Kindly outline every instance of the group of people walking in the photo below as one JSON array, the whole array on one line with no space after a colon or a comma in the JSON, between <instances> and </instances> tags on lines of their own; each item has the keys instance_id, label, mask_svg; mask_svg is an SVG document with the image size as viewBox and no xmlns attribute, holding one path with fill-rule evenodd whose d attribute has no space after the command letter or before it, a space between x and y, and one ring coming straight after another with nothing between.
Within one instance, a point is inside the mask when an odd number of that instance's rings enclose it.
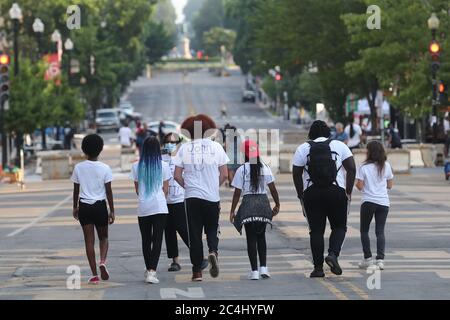
<instances>
[{"instance_id":1,"label":"group of people walking","mask_svg":"<svg viewBox=\"0 0 450 320\"><path fill-rule=\"evenodd\" d=\"M205 114L186 118L181 127L190 134L192 141L183 143L177 133L170 133L159 139L153 136L147 138L142 142L139 161L134 164L130 175L137 197L137 213L142 242L142 250L145 266L145 282L158 284L157 270L164 236L168 258L172 260L168 270L173 273L180 270L177 233L188 248L192 267L192 281L203 281L203 270L209 267L211 277L219 277L219 243L220 187L228 178L228 168L230 160L222 145L212 140L209 135L216 127L215 122ZM384 268L384 227L389 207L387 189L392 187L392 170L387 162L383 147L379 142L369 143L367 160L357 171L350 148L342 142L330 139L330 129L323 121L315 121L312 125L309 134L310 141L299 146L294 157L293 177L299 200L302 204L309 227L314 267L311 277L324 277L323 264L327 263L336 275L342 274L338 259L346 235L349 206L356 176L357 186L363 193L363 204L361 208L361 233L364 255L360 268L375 267ZM237 169L231 183L234 191L229 218L240 234L245 229L250 266L249 279L271 278L267 263L266 227L280 211L280 201L273 173L261 157L257 142L247 139L242 142L239 147L245 159ZM87 256L92 274L89 283L96 284L110 278L106 263L108 247L108 225L115 222L114 203L111 185L112 173L110 168L97 159L103 148L103 141L100 136L93 134L83 138L82 149L88 159L76 165L72 177L74 185L73 204L73 215L80 223L83 230ZM377 261L372 261L368 232L373 216L376 222L377 246ZM327 217L332 228L328 256L324 259L324 234ZM98 274L94 245L96 229L100 243L100 261ZM205 258L202 235L206 233L207 253ZM274 205L269 202L268 190L272 196ZM198 129L201 128L201 136L196 136Z\"/></svg>"}]
</instances>

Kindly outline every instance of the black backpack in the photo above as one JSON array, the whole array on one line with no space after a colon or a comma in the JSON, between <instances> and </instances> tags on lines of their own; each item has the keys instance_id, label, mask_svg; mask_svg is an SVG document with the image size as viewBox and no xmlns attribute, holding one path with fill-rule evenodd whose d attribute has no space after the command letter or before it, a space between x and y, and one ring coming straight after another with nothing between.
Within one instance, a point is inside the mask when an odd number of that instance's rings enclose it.
<instances>
[{"instance_id":1,"label":"black backpack","mask_svg":"<svg viewBox=\"0 0 450 320\"><path fill-rule=\"evenodd\" d=\"M307 171L310 177L308 183L311 182L316 186L320 188L325 188L329 187L334 183L338 184L336 180L339 169L336 165L336 159L333 159L333 155L337 156L338 154L330 149L330 145L331 139L321 142L308 141L308 143L311 147L310 152L307 158Z\"/></svg>"}]
</instances>

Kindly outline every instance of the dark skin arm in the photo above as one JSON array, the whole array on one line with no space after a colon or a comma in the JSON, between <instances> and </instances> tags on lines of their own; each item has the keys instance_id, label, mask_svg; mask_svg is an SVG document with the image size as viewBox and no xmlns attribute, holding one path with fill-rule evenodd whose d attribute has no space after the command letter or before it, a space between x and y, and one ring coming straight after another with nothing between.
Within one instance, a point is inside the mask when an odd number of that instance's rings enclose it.
<instances>
[{"instance_id":1,"label":"dark skin arm","mask_svg":"<svg viewBox=\"0 0 450 320\"><path fill-rule=\"evenodd\" d=\"M346 171L346 192L349 199L350 201L353 190L353 187L355 182L356 170L356 166L353 155L345 160L344 160L342 164Z\"/></svg>"},{"instance_id":2,"label":"dark skin arm","mask_svg":"<svg viewBox=\"0 0 450 320\"><path fill-rule=\"evenodd\" d=\"M73 215L74 219L78 221L78 216L79 206L78 208L79 198L80 184L74 183L73 196Z\"/></svg>"},{"instance_id":3,"label":"dark skin arm","mask_svg":"<svg viewBox=\"0 0 450 320\"><path fill-rule=\"evenodd\" d=\"M297 196L299 199L303 199L303 191L304 193L303 186L303 173L304 167L294 166L293 167L293 171L292 175L296 191L297 192Z\"/></svg>"},{"instance_id":4,"label":"dark skin arm","mask_svg":"<svg viewBox=\"0 0 450 320\"><path fill-rule=\"evenodd\" d=\"M273 211L273 216L279 215L278 214L280 210L280 206L279 195L274 182L271 182L273 183L268 184L268 186L275 203L275 206L272 211Z\"/></svg>"},{"instance_id":5,"label":"dark skin arm","mask_svg":"<svg viewBox=\"0 0 450 320\"><path fill-rule=\"evenodd\" d=\"M110 209L109 218L109 224L113 224L115 220L114 206L113 195L111 184L111 182L105 184L106 193L108 204Z\"/></svg>"},{"instance_id":6,"label":"dark skin arm","mask_svg":"<svg viewBox=\"0 0 450 320\"><path fill-rule=\"evenodd\" d=\"M241 189L235 188L234 194L233 196L231 209L230 214L230 222L233 223L235 215L235 211L240 199L241 193Z\"/></svg>"}]
</instances>

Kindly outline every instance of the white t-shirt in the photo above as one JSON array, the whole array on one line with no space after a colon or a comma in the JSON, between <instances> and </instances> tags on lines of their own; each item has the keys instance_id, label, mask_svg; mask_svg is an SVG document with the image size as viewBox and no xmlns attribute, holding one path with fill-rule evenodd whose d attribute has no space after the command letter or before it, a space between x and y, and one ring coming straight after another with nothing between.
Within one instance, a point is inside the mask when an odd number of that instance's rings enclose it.
<instances>
[{"instance_id":1,"label":"white t-shirt","mask_svg":"<svg viewBox=\"0 0 450 320\"><path fill-rule=\"evenodd\" d=\"M346 187L346 173L345 169L342 165L342 162L349 158L353 156L353 155L348 146L342 142L337 140L330 141L330 148L332 152L336 152L337 155L333 154L333 159L335 159L337 168L339 169L336 180L339 186L345 189ZM309 180L309 175L307 171L308 156L310 152L310 145L306 142L298 147L295 153L293 161L293 165L300 167L305 167L306 170L303 171L303 175L304 191L314 183ZM316 142L323 142L328 139L324 137L320 137L313 141Z\"/></svg>"},{"instance_id":2,"label":"white t-shirt","mask_svg":"<svg viewBox=\"0 0 450 320\"><path fill-rule=\"evenodd\" d=\"M390 206L389 197L388 198L387 180L391 180L394 176L390 164L386 161L382 176L379 175L378 168L375 164L364 164L359 167L357 171L356 178L364 182L364 187L362 191L362 203L366 202L370 202L384 206Z\"/></svg>"},{"instance_id":3,"label":"white t-shirt","mask_svg":"<svg viewBox=\"0 0 450 320\"><path fill-rule=\"evenodd\" d=\"M145 197L145 192L139 186L139 201L137 213L139 217L148 216L158 214L167 214L168 210L165 195L162 188L148 198ZM169 165L162 160L162 182L170 180L171 176ZM138 183L138 169L139 163L137 162L133 164L130 178L134 181Z\"/></svg>"},{"instance_id":4,"label":"white t-shirt","mask_svg":"<svg viewBox=\"0 0 450 320\"><path fill-rule=\"evenodd\" d=\"M361 142L361 136L363 132L362 131L361 127L357 124L353 124L354 132L354 136L352 137L350 137L350 125L347 125L345 129L345 131L348 135L349 138L348 143L349 148L358 147Z\"/></svg>"},{"instance_id":5,"label":"white t-shirt","mask_svg":"<svg viewBox=\"0 0 450 320\"><path fill-rule=\"evenodd\" d=\"M275 179L269 166L265 164L262 165L260 176L258 189L254 192L251 187L250 168L251 168L249 163L244 163L246 164L240 166L236 171L234 178L232 182L232 186L238 189L242 189L242 195L244 196L248 194L267 194L266 186L271 183L275 181Z\"/></svg>"},{"instance_id":6,"label":"white t-shirt","mask_svg":"<svg viewBox=\"0 0 450 320\"><path fill-rule=\"evenodd\" d=\"M133 134L132 130L128 127L121 127L119 131L119 140L121 145L124 146L131 146L131 140L133 136Z\"/></svg>"},{"instance_id":7,"label":"white t-shirt","mask_svg":"<svg viewBox=\"0 0 450 320\"><path fill-rule=\"evenodd\" d=\"M172 175L169 182L169 190L167 198L167 203L170 204L174 204L184 202L185 193L184 188L183 188L177 183L173 177L175 166L173 162L173 158L169 155L163 155L163 161L167 163L168 164L170 168L171 174Z\"/></svg>"},{"instance_id":8,"label":"white t-shirt","mask_svg":"<svg viewBox=\"0 0 450 320\"><path fill-rule=\"evenodd\" d=\"M75 165L75 167L71 179L71 181L80 185L80 202L88 204L93 204L98 201L105 200L106 198L106 193L105 184L111 182L113 179L111 170L109 166L99 161L94 161L86 160Z\"/></svg>"},{"instance_id":9,"label":"white t-shirt","mask_svg":"<svg viewBox=\"0 0 450 320\"><path fill-rule=\"evenodd\" d=\"M183 168L185 186L185 198L197 198L213 202L220 202L219 187L219 180L220 174L218 168L227 164L230 160L223 148L220 144L209 139L198 139L182 145L173 160L175 166Z\"/></svg>"}]
</instances>

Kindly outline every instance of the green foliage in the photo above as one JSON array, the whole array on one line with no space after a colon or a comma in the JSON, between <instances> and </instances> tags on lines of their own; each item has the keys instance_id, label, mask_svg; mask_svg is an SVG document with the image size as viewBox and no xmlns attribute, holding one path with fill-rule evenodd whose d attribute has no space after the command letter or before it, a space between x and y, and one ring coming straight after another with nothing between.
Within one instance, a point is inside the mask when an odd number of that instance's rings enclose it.
<instances>
[{"instance_id":1,"label":"green foliage","mask_svg":"<svg viewBox=\"0 0 450 320\"><path fill-rule=\"evenodd\" d=\"M232 30L216 27L211 29L203 34L203 39L204 47L206 54L212 56L216 56L221 54L221 46L224 46L227 51L232 51L236 38L236 33Z\"/></svg>"},{"instance_id":2,"label":"green foliage","mask_svg":"<svg viewBox=\"0 0 450 320\"><path fill-rule=\"evenodd\" d=\"M195 17L192 23L195 36L191 43L192 47L198 49L204 49L203 37L204 33L210 30L215 27L219 27L223 28L227 26L227 21L225 16L225 12L223 0L205 0L201 8Z\"/></svg>"},{"instance_id":3,"label":"green foliage","mask_svg":"<svg viewBox=\"0 0 450 320\"><path fill-rule=\"evenodd\" d=\"M146 25L143 37L146 51L147 62L152 65L160 61L161 57L165 55L168 51L174 47L175 43L174 36L167 32L163 24L154 22L150 22Z\"/></svg>"}]
</instances>

